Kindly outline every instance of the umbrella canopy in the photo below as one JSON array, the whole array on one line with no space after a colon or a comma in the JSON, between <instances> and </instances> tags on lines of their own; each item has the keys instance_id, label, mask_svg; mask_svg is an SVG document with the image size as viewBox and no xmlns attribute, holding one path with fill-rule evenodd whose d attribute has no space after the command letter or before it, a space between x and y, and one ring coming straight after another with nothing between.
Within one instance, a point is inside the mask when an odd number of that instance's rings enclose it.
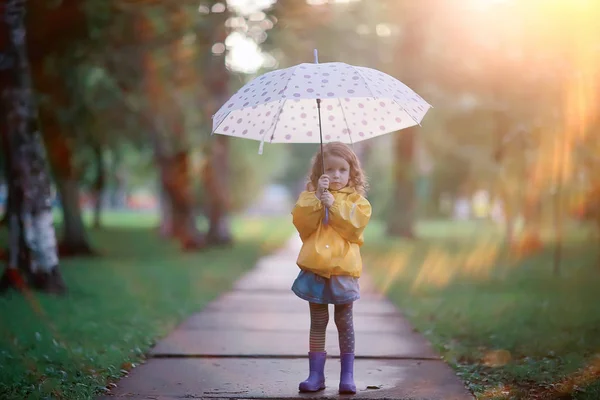
<instances>
[{"instance_id":1,"label":"umbrella canopy","mask_svg":"<svg viewBox=\"0 0 600 400\"><path fill-rule=\"evenodd\" d=\"M249 82L225 103L213 117L213 133L261 141L261 153L263 143L321 143L320 132L321 127L323 142L340 141L346 143L354 143L419 124L431 106L410 88L398 80L389 75L374 69L335 62L318 64L306 63L267 73Z\"/></svg>"}]
</instances>

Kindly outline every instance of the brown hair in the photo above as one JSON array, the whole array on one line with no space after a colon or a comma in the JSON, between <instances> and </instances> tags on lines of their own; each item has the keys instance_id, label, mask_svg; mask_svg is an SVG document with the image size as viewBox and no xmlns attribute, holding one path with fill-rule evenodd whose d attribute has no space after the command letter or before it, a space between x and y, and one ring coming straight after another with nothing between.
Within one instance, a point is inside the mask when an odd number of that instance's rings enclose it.
<instances>
[{"instance_id":1,"label":"brown hair","mask_svg":"<svg viewBox=\"0 0 600 400\"><path fill-rule=\"evenodd\" d=\"M368 184L359 160L353 150L347 145L340 142L332 142L323 145L323 155L326 159L329 155L343 158L350 165L350 170L348 186L353 187L360 194L364 196L368 189ZM318 181L323 173L323 163L320 149L312 158L311 167L307 181L306 190L311 191L315 191L318 185Z\"/></svg>"}]
</instances>

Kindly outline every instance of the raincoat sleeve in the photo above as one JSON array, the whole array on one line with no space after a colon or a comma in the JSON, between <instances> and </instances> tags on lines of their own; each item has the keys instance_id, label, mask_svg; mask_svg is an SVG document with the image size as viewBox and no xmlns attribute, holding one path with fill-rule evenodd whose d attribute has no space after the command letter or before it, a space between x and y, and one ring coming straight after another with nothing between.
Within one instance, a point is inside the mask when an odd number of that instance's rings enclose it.
<instances>
[{"instance_id":1,"label":"raincoat sleeve","mask_svg":"<svg viewBox=\"0 0 600 400\"><path fill-rule=\"evenodd\" d=\"M364 241L362 234L370 219L372 211L370 203L362 195L356 194L344 199L336 199L330 209L330 224L345 240L362 245Z\"/></svg>"},{"instance_id":2,"label":"raincoat sleeve","mask_svg":"<svg viewBox=\"0 0 600 400\"><path fill-rule=\"evenodd\" d=\"M299 197L292 211L293 223L299 233L301 238L303 241L316 231L323 216L323 207L321 201L316 197L315 192L304 191Z\"/></svg>"}]
</instances>

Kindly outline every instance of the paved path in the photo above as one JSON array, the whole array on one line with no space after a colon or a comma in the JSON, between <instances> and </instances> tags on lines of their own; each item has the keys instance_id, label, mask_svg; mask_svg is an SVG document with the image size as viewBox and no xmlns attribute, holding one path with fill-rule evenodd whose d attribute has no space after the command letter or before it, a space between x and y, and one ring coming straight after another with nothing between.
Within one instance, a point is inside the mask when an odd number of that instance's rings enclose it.
<instances>
[{"instance_id":1,"label":"paved path","mask_svg":"<svg viewBox=\"0 0 600 400\"><path fill-rule=\"evenodd\" d=\"M131 371L105 399L125 398L136 399L248 399L348 398L373 399L430 399L465 400L473 398L453 372L432 350L425 338L416 333L390 302L375 292L367 277L361 278L361 299L355 303L356 356L355 377L358 391L357 395L338 395L337 390L339 379L339 353L337 335L331 311L327 335L326 390L313 394L298 394L298 383L306 378L308 370L307 356L309 320L308 304L291 293L290 286L298 271L295 260L300 244L295 236L284 249L259 261L256 267L237 282L233 290L221 296L200 312L192 316L152 349L147 362Z\"/></svg>"}]
</instances>

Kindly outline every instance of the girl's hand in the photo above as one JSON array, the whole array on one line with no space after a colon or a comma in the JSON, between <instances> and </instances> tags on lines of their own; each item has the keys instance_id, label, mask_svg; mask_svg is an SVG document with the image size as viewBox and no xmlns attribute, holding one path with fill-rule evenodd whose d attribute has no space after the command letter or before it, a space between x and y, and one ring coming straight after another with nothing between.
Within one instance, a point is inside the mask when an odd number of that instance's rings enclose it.
<instances>
[{"instance_id":1,"label":"girl's hand","mask_svg":"<svg viewBox=\"0 0 600 400\"><path fill-rule=\"evenodd\" d=\"M325 191L329 188L329 176L325 174L319 178L318 185L316 193L317 197L320 199Z\"/></svg>"},{"instance_id":2,"label":"girl's hand","mask_svg":"<svg viewBox=\"0 0 600 400\"><path fill-rule=\"evenodd\" d=\"M330 208L333 205L334 201L334 196L329 192L325 192L321 195L320 199L323 204L326 208Z\"/></svg>"}]
</instances>

